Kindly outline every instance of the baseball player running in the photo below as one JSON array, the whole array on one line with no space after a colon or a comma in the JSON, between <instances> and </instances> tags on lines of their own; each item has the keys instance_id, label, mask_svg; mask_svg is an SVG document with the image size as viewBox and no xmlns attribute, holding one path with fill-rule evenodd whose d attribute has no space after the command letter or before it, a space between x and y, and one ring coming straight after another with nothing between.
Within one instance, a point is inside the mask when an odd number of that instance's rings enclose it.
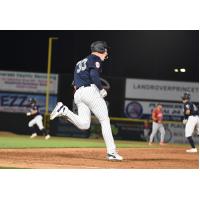
<instances>
[{"instance_id":1,"label":"baseball player running","mask_svg":"<svg viewBox=\"0 0 200 200\"><path fill-rule=\"evenodd\" d=\"M25 114L31 119L28 124L28 125L32 132L32 135L30 137L31 139L36 137L37 136L36 127L37 126L43 134L44 136L45 134L45 138L47 141L50 137L50 136L47 132L43 125L43 120L42 122L43 118L42 115L39 111L39 107L37 106L36 101L35 99L30 99L29 102L29 106L28 104L29 110L30 111Z\"/></svg>"},{"instance_id":2,"label":"baseball player running","mask_svg":"<svg viewBox=\"0 0 200 200\"><path fill-rule=\"evenodd\" d=\"M123 157L117 153L116 148L112 134L109 116L108 115L108 111L106 103L104 99L107 95L107 91L103 88L100 79L100 75L102 62L108 58L107 46L106 42L102 41L96 41L91 44L91 54L87 57L77 63L75 67L74 76L74 86L76 90L74 96L74 101L77 106L78 110L78 116L71 111L61 102L58 102L55 108L51 114L50 119L52 120L57 117L66 116L68 120L80 129L84 130L89 129L91 121L91 110L99 121L101 125L103 137L106 145L107 151L107 158L110 160L123 160Z\"/></svg>"},{"instance_id":3,"label":"baseball player running","mask_svg":"<svg viewBox=\"0 0 200 200\"><path fill-rule=\"evenodd\" d=\"M192 148L187 150L186 151L186 152L191 153L195 153L197 152L197 148L195 148L195 145L192 136L195 131L199 135L199 115L197 106L194 103L190 102L190 95L187 91L186 94L185 92L182 98L182 101L184 105L184 115L183 124L185 124L185 136L190 144Z\"/></svg>"},{"instance_id":4,"label":"baseball player running","mask_svg":"<svg viewBox=\"0 0 200 200\"><path fill-rule=\"evenodd\" d=\"M150 136L149 145L152 145L153 140L158 130L161 134L160 145L163 145L164 143L165 130L163 124L162 125L163 115L162 106L163 105L159 104L153 109L152 114L153 123L152 126L152 132Z\"/></svg>"}]
</instances>

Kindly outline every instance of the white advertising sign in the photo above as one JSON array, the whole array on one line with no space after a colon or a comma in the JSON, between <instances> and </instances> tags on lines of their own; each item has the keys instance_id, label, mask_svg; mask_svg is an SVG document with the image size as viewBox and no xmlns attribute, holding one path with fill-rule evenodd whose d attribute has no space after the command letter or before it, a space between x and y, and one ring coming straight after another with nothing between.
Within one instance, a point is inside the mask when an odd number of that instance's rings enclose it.
<instances>
[{"instance_id":1,"label":"white advertising sign","mask_svg":"<svg viewBox=\"0 0 200 200\"><path fill-rule=\"evenodd\" d=\"M181 96L183 96L183 93L187 91L191 94L191 100L195 102L199 102L199 84L196 82L187 82L169 81L155 80L135 79L126 79L126 85L125 98L135 99L154 100L175 101L181 101Z\"/></svg>"},{"instance_id":2,"label":"white advertising sign","mask_svg":"<svg viewBox=\"0 0 200 200\"><path fill-rule=\"evenodd\" d=\"M47 74L43 73L34 73L24 72L4 71L0 71L0 91L19 92L41 93L45 93L46 89L47 78ZM58 82L58 75L56 74L51 74L50 87L50 94L57 94Z\"/></svg>"},{"instance_id":3,"label":"white advertising sign","mask_svg":"<svg viewBox=\"0 0 200 200\"><path fill-rule=\"evenodd\" d=\"M124 113L126 117L131 118L151 118L151 115L152 111L158 103L161 103L163 107L163 112L165 121L166 120L176 120L180 121L183 116L183 104L179 103L163 102L158 102L144 101L126 100L124 106Z\"/></svg>"}]
</instances>

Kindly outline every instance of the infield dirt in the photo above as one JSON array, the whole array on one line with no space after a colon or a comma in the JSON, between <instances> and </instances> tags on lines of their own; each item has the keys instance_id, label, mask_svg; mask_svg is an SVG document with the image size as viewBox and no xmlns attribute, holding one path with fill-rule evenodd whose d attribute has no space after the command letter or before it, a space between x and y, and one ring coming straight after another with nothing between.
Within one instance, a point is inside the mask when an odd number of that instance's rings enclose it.
<instances>
[{"instance_id":1,"label":"infield dirt","mask_svg":"<svg viewBox=\"0 0 200 200\"><path fill-rule=\"evenodd\" d=\"M104 168L119 169L128 169L132 168L143 169L182 169L186 168L193 169L199 169L199 154L189 154L185 152L186 147L165 147L159 148L123 148L119 149L120 155L124 156L124 160L120 162L115 161L110 161L106 160L105 148L51 148L29 149L0 149L0 167L3 168L41 168L48 169L46 168L57 169L61 168L66 169L100 169Z\"/></svg>"}]
</instances>

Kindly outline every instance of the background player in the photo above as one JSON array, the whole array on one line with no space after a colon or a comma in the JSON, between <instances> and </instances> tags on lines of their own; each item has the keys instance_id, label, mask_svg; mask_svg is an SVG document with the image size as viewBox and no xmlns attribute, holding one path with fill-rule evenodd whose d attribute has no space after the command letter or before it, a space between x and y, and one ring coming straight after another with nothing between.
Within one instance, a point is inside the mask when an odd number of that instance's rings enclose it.
<instances>
[{"instance_id":1,"label":"background player","mask_svg":"<svg viewBox=\"0 0 200 200\"><path fill-rule=\"evenodd\" d=\"M153 109L152 114L152 121L153 119L152 128L152 132L150 136L149 145L151 145L155 136L158 130L161 134L160 141L160 145L163 145L164 143L165 130L163 125L162 123L163 117L163 113L162 106L163 105L159 104Z\"/></svg>"},{"instance_id":2,"label":"background player","mask_svg":"<svg viewBox=\"0 0 200 200\"><path fill-rule=\"evenodd\" d=\"M192 137L192 133L193 135L195 128L197 133L199 136L199 119L198 115L199 115L197 106L191 102L190 101L190 94L188 93L184 93L183 98L182 96L182 101L184 105L184 117L183 122L185 125L185 136L188 140L192 148L185 151L189 153L193 153L197 152L197 148L196 150L195 145Z\"/></svg>"},{"instance_id":3,"label":"background player","mask_svg":"<svg viewBox=\"0 0 200 200\"><path fill-rule=\"evenodd\" d=\"M50 138L50 136L47 132L43 125L43 120L42 122L43 118L42 115L39 111L39 107L37 106L36 101L35 99L30 99L29 102L28 106L30 111L25 114L29 117L30 120L28 124L29 128L31 129L32 135L31 134L30 138L33 138L37 136L37 128L36 130L37 126L39 129L45 137L46 140Z\"/></svg>"},{"instance_id":4,"label":"background player","mask_svg":"<svg viewBox=\"0 0 200 200\"><path fill-rule=\"evenodd\" d=\"M49 119L53 120L55 117L66 116L70 122L77 126L80 129L89 129L91 121L91 110L99 121L101 125L103 137L106 145L107 151L107 158L110 160L122 160L123 158L116 152L116 148L112 134L109 116L108 115L108 111L106 103L103 97L107 96L107 92L102 86L100 78L101 66L103 61L108 58L107 46L106 42L102 41L96 41L91 44L91 54L87 57L77 63L75 68L74 75L74 86L76 90L74 97L74 101L77 106L78 110L78 116L69 110L67 106L65 106L60 102L58 102L55 108L51 114Z\"/></svg>"}]
</instances>

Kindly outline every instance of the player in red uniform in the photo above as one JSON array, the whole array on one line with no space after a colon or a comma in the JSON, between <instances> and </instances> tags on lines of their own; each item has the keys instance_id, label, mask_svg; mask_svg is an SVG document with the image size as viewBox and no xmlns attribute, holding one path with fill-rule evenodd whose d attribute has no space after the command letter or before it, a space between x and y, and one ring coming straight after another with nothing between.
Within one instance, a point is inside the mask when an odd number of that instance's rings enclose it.
<instances>
[{"instance_id":1,"label":"player in red uniform","mask_svg":"<svg viewBox=\"0 0 200 200\"><path fill-rule=\"evenodd\" d=\"M155 136L158 130L161 134L160 141L160 145L163 145L164 143L165 130L162 122L163 120L163 113L162 106L163 105L159 104L153 109L152 114L152 121L153 119L152 128L152 132L150 136L149 145L151 145Z\"/></svg>"}]
</instances>

